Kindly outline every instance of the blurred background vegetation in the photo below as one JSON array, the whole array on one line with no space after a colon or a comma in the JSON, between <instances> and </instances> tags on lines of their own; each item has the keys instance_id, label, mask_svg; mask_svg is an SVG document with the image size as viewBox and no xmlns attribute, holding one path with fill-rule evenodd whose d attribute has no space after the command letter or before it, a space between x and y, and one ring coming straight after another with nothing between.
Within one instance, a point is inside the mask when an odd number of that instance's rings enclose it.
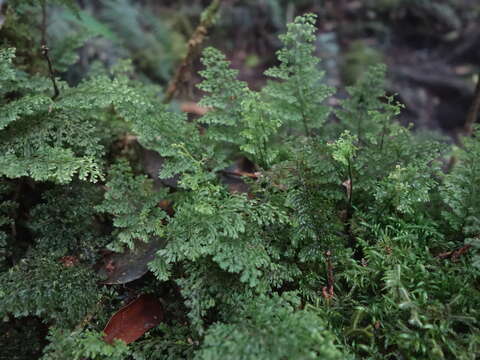
<instances>
[{"instance_id":1,"label":"blurred background vegetation","mask_svg":"<svg viewBox=\"0 0 480 360\"><path fill-rule=\"evenodd\" d=\"M278 34L285 31L285 25L298 15L307 12L317 13L319 31L317 35L318 52L329 83L340 88L351 85L360 78L371 63L385 62L389 69L389 92L397 94L406 107L401 119L405 123L412 123L421 128L438 129L454 136L465 121L473 96L480 57L480 2L476 0L222 0L216 23L209 29L207 38L202 46L212 45L227 53L234 67L240 69L240 77L253 88L260 88L265 81L264 70L275 64L275 52L279 46ZM187 43L199 22L203 10L210 4L210 0L71 0L72 6L68 8L52 5L48 6L47 38L56 73L73 85L100 64L110 66L122 59L132 59L138 77L144 81L166 87L187 50ZM14 17L8 15L14 7L32 7L31 12L25 11L23 40L26 47L18 49L19 61L39 60L39 56L28 56L39 51L40 34L29 31L29 25L33 23L38 27L41 13L26 0L1 0L0 45L8 45L10 39L18 40L20 30ZM176 103L198 100L200 94L194 85L199 81L197 70L201 67L197 56L176 98ZM72 60L64 56L72 47L77 49L78 61L71 67ZM28 63L29 70L36 67ZM342 90L336 96L342 98Z\"/></svg>"}]
</instances>

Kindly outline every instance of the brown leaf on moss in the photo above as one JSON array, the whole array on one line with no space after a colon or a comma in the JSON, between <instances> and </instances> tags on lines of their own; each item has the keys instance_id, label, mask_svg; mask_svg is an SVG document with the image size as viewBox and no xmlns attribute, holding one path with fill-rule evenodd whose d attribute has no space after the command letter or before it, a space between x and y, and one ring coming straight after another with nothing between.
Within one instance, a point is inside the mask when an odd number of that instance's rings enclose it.
<instances>
[{"instance_id":1,"label":"brown leaf on moss","mask_svg":"<svg viewBox=\"0 0 480 360\"><path fill-rule=\"evenodd\" d=\"M128 344L140 338L145 332L159 324L163 319L163 311L162 306L158 299L153 296L145 293L119 310L111 317L104 330L104 341L111 344L115 338L123 341Z\"/></svg>"},{"instance_id":2,"label":"brown leaf on moss","mask_svg":"<svg viewBox=\"0 0 480 360\"><path fill-rule=\"evenodd\" d=\"M104 257L103 262L98 271L99 276L106 280L101 281L105 284L124 284L140 278L148 271L148 263L154 259L156 252L164 246L166 240L159 238L155 238L146 243L136 240L133 249L127 249L122 253L110 253Z\"/></svg>"}]
</instances>

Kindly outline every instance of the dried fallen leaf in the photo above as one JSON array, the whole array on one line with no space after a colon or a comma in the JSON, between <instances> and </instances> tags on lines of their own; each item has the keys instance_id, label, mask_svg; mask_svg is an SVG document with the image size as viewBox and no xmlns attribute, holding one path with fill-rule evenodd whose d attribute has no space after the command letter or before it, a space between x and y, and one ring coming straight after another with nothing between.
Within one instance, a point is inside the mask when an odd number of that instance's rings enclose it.
<instances>
[{"instance_id":1,"label":"dried fallen leaf","mask_svg":"<svg viewBox=\"0 0 480 360\"><path fill-rule=\"evenodd\" d=\"M148 294L144 294L119 310L111 317L104 330L104 341L111 344L115 338L121 340L128 344L140 338L145 332L159 324L163 319L163 313L162 306L158 299L153 296Z\"/></svg>"},{"instance_id":2,"label":"dried fallen leaf","mask_svg":"<svg viewBox=\"0 0 480 360\"><path fill-rule=\"evenodd\" d=\"M98 271L98 274L105 279L102 283L106 284L124 284L135 280L143 276L148 270L147 264L154 259L156 252L163 247L165 242L164 239L156 238L158 239L151 239L148 244L141 241L136 241L134 245L134 249L128 249L122 253L112 253L106 256L103 260L103 264Z\"/></svg>"}]
</instances>

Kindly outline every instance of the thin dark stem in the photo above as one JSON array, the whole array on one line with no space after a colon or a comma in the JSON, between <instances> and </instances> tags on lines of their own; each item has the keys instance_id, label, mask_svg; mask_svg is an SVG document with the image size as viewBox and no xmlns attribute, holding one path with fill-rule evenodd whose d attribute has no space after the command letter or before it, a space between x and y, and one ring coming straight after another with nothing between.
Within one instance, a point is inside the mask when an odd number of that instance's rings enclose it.
<instances>
[{"instance_id":1,"label":"thin dark stem","mask_svg":"<svg viewBox=\"0 0 480 360\"><path fill-rule=\"evenodd\" d=\"M294 77L296 78L297 92L298 97L300 101L300 111L302 118L302 120L306 137L309 137L310 131L308 125L307 118L305 114L304 109L305 108L303 95L300 89L300 85L298 81L298 77Z\"/></svg>"},{"instance_id":2,"label":"thin dark stem","mask_svg":"<svg viewBox=\"0 0 480 360\"><path fill-rule=\"evenodd\" d=\"M265 139L263 139L260 151L260 155L262 159L262 165L265 170L268 166L267 159L267 154L268 150L267 143ZM260 109L260 124L262 133L265 133L264 120L263 122L264 116L264 114L263 109Z\"/></svg>"},{"instance_id":3,"label":"thin dark stem","mask_svg":"<svg viewBox=\"0 0 480 360\"><path fill-rule=\"evenodd\" d=\"M351 163L351 159L349 157L348 159L348 173L350 184L349 202L348 209L349 207L349 212L350 214L352 210L353 198L353 175Z\"/></svg>"},{"instance_id":4,"label":"thin dark stem","mask_svg":"<svg viewBox=\"0 0 480 360\"><path fill-rule=\"evenodd\" d=\"M295 75L296 88L297 92L297 96L299 100L300 104L300 111L302 119L304 129L306 138L307 137L309 137L310 131L308 125L307 118L304 111L305 105L303 94L301 90L297 75L296 77Z\"/></svg>"},{"instance_id":5,"label":"thin dark stem","mask_svg":"<svg viewBox=\"0 0 480 360\"><path fill-rule=\"evenodd\" d=\"M298 81L298 77L295 77L296 81L297 89L297 95L300 101L300 111L304 128L306 138L307 137L309 137L310 131L308 125L307 118L305 114L304 109L305 108L303 95L301 91L299 82Z\"/></svg>"},{"instance_id":6,"label":"thin dark stem","mask_svg":"<svg viewBox=\"0 0 480 360\"><path fill-rule=\"evenodd\" d=\"M300 111L302 119L305 135L307 137L309 137L310 131L308 125L307 118L304 111L305 105L305 103L302 91L300 85L298 77L294 75L295 80L297 97L299 101L300 105ZM298 47L295 47L295 51L294 58L296 59L298 58L297 53L298 55ZM295 60L294 64L296 71L294 72L298 73L298 66Z\"/></svg>"},{"instance_id":7,"label":"thin dark stem","mask_svg":"<svg viewBox=\"0 0 480 360\"><path fill-rule=\"evenodd\" d=\"M386 121L384 121L383 126L381 139L380 146L380 152L382 152L383 151L384 141L386 130Z\"/></svg>"},{"instance_id":8,"label":"thin dark stem","mask_svg":"<svg viewBox=\"0 0 480 360\"><path fill-rule=\"evenodd\" d=\"M309 137L310 133L307 122L306 118L302 109L302 117L304 129L306 136Z\"/></svg>"},{"instance_id":9,"label":"thin dark stem","mask_svg":"<svg viewBox=\"0 0 480 360\"><path fill-rule=\"evenodd\" d=\"M55 77L54 75L52 63L51 61L48 53L49 49L44 45L42 45L41 49L42 53L46 60L48 65L49 72L50 78L52 82L54 90L54 95L52 96L52 100L54 100L59 96L60 92L56 83Z\"/></svg>"},{"instance_id":10,"label":"thin dark stem","mask_svg":"<svg viewBox=\"0 0 480 360\"><path fill-rule=\"evenodd\" d=\"M334 285L333 266L331 260L331 252L332 251L328 250L325 252L327 271L327 286L322 288L322 294L323 296L326 300L329 306L331 301L334 296Z\"/></svg>"},{"instance_id":11,"label":"thin dark stem","mask_svg":"<svg viewBox=\"0 0 480 360\"><path fill-rule=\"evenodd\" d=\"M359 141L362 141L362 130L363 116L361 115L358 117L357 126L357 132ZM359 114L361 114L363 109L359 111Z\"/></svg>"},{"instance_id":12,"label":"thin dark stem","mask_svg":"<svg viewBox=\"0 0 480 360\"><path fill-rule=\"evenodd\" d=\"M41 40L41 50L42 54L47 62L48 65L49 75L53 85L54 90L54 94L51 99L54 100L59 96L60 92L55 79L52 62L49 56L49 49L46 42L47 22L47 15L46 4L44 1L42 4L42 11Z\"/></svg>"},{"instance_id":13,"label":"thin dark stem","mask_svg":"<svg viewBox=\"0 0 480 360\"><path fill-rule=\"evenodd\" d=\"M327 272L328 286L331 292L333 292L334 283L333 266L331 260L331 255L332 255L330 250L329 249L326 253L327 263Z\"/></svg>"}]
</instances>

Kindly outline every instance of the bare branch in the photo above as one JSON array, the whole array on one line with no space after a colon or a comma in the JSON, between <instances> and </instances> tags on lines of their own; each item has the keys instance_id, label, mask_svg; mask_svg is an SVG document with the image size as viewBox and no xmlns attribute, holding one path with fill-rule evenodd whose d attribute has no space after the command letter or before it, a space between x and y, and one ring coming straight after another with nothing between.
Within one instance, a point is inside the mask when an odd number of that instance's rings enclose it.
<instances>
[{"instance_id":1,"label":"bare branch","mask_svg":"<svg viewBox=\"0 0 480 360\"><path fill-rule=\"evenodd\" d=\"M206 10L202 14L200 23L195 30L187 43L188 49L186 54L183 59L174 76L169 83L163 103L169 103L177 93L181 84L184 80L195 57L207 34L208 29L212 26L219 8L221 0L213 0Z\"/></svg>"}]
</instances>

